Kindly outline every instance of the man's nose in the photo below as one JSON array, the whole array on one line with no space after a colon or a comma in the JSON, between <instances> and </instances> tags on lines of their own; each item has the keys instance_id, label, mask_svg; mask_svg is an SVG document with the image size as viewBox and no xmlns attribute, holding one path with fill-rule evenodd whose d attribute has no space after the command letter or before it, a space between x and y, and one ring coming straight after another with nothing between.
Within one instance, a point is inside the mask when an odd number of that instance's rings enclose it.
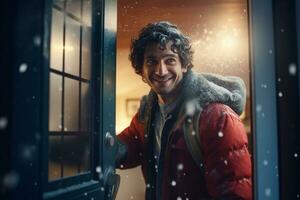
<instances>
[{"instance_id":1,"label":"man's nose","mask_svg":"<svg viewBox=\"0 0 300 200\"><path fill-rule=\"evenodd\" d=\"M161 63L160 61L156 67L155 74L159 75L160 76L166 75L168 72L168 70L166 65L162 60Z\"/></svg>"}]
</instances>

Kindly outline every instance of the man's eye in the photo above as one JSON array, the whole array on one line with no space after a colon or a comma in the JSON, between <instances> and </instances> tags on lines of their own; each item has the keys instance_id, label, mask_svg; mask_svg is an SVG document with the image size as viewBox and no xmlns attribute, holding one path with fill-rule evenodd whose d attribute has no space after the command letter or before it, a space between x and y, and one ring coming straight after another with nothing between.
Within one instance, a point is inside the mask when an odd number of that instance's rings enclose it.
<instances>
[{"instance_id":1,"label":"man's eye","mask_svg":"<svg viewBox=\"0 0 300 200\"><path fill-rule=\"evenodd\" d=\"M151 66L156 64L156 61L154 60L147 60L146 63L148 66Z\"/></svg>"},{"instance_id":2,"label":"man's eye","mask_svg":"<svg viewBox=\"0 0 300 200\"><path fill-rule=\"evenodd\" d=\"M170 58L166 60L166 64L167 64L171 65L176 63L176 60L174 58Z\"/></svg>"}]
</instances>

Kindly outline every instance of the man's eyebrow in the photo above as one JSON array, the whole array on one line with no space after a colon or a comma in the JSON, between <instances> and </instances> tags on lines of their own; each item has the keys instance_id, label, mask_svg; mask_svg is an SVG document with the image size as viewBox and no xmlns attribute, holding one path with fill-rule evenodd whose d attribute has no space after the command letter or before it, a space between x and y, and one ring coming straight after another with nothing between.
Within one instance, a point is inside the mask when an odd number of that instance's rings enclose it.
<instances>
[{"instance_id":1,"label":"man's eyebrow","mask_svg":"<svg viewBox=\"0 0 300 200\"><path fill-rule=\"evenodd\" d=\"M177 56L177 54L164 54L162 55L163 59L165 57L172 57L176 58ZM158 57L156 56L151 54L149 55L145 55L145 58L150 59L154 59Z\"/></svg>"},{"instance_id":2,"label":"man's eyebrow","mask_svg":"<svg viewBox=\"0 0 300 200\"><path fill-rule=\"evenodd\" d=\"M173 58L177 57L177 54L163 54L162 58L163 57L175 57Z\"/></svg>"}]
</instances>

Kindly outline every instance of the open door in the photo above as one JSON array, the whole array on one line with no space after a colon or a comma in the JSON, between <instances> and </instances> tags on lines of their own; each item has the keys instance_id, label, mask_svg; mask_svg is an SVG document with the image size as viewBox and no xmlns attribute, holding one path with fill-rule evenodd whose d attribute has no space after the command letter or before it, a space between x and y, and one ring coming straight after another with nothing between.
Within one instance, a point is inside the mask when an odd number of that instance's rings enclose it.
<instances>
[{"instance_id":1,"label":"open door","mask_svg":"<svg viewBox=\"0 0 300 200\"><path fill-rule=\"evenodd\" d=\"M1 144L1 163L5 163L1 169L1 199L37 199L93 199L97 200L114 199L118 186L119 178L115 173L114 165L115 143L114 137L115 107L115 47L116 1L108 0L50 0L38 1L17 1L5 5L6 11L3 19L6 29L1 36L7 40L4 44L7 51L1 59L1 80L6 82L5 98L1 102L1 130L5 133Z\"/></svg>"}]
</instances>

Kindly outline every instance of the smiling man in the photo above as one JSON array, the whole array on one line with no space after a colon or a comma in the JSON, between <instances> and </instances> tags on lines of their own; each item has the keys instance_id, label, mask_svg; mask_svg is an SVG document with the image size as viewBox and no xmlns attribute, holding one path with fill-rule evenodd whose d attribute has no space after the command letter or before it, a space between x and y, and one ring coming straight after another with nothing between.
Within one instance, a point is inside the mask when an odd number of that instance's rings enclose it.
<instances>
[{"instance_id":1,"label":"smiling man","mask_svg":"<svg viewBox=\"0 0 300 200\"><path fill-rule=\"evenodd\" d=\"M133 118L131 124L118 136L119 150L117 157L117 167L122 168L130 168L141 165L146 185L146 200L180 200L187 199L191 200L208 199L252 199L251 162L245 130L238 115L242 113L245 103L245 87L243 81L236 77L226 77L210 74L198 74L192 71L192 52L189 39L174 25L168 22L159 22L149 24L141 30L138 37L132 41L130 59L135 72L143 78L141 79L151 87L148 95L142 98L139 111Z\"/></svg>"}]
</instances>

